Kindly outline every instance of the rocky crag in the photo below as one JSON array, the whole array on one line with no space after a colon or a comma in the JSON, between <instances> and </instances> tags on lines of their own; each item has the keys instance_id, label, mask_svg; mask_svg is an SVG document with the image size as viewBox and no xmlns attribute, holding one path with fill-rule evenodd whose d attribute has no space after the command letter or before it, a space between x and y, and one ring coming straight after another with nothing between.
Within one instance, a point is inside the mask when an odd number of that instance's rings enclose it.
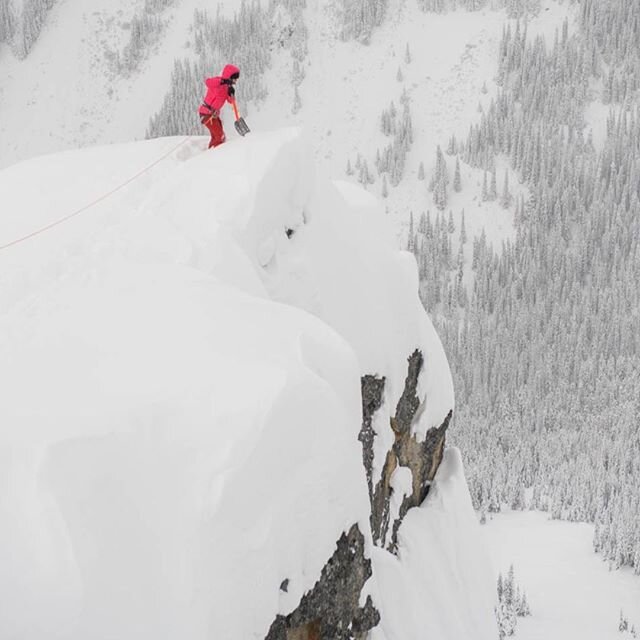
<instances>
[{"instance_id":1,"label":"rocky crag","mask_svg":"<svg viewBox=\"0 0 640 640\"><path fill-rule=\"evenodd\" d=\"M443 455L446 432L452 416L451 411L440 426L430 429L423 440L418 439L411 427L429 399L418 395L418 381L425 364L422 352L417 348L408 359L408 368L403 391L390 418L388 427L393 433L394 439L391 448L387 451L380 479L374 483L374 443L376 435L373 425L375 415L383 406L385 393L386 379L375 375L365 375L361 378L362 400L362 424L359 437L363 453L363 470L366 474L371 505L370 526L374 544L395 553L397 549L399 527L410 508L420 505L426 497ZM364 536L355 522L348 533L344 533L337 542L334 554L328 559L314 588L304 595L298 607L289 615L276 617L265 640L365 640L368 632L378 624L380 617L369 595L361 607L361 595L365 582L372 576L371 561L365 555ZM397 514L392 514L391 499L393 494L392 475L400 467L406 468L411 472L412 490L403 497ZM286 580L279 587L286 590Z\"/></svg>"}]
</instances>

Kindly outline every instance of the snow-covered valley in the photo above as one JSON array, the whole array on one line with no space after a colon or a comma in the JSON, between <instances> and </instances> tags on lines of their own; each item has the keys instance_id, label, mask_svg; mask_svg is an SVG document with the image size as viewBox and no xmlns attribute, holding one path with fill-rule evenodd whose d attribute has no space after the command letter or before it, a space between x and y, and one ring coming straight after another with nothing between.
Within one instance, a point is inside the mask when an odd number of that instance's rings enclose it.
<instances>
[{"instance_id":1,"label":"snow-covered valley","mask_svg":"<svg viewBox=\"0 0 640 640\"><path fill-rule=\"evenodd\" d=\"M520 640L631 640L633 627L640 630L640 579L630 570L612 570L602 558L593 553L592 543L594 527L585 523L570 523L550 519L548 514L536 512L507 512L492 517L482 529L491 554L494 570L505 577L513 564L517 582L526 592L532 615L518 620L515 637ZM626 632L619 631L620 613L627 619L628 627Z\"/></svg>"}]
</instances>

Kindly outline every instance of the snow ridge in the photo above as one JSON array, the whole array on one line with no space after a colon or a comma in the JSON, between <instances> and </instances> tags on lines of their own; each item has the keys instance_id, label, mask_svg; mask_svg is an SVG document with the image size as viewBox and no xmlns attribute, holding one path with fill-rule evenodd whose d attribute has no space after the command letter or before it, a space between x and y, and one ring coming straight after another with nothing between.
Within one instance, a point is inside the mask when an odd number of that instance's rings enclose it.
<instances>
[{"instance_id":1,"label":"snow ridge","mask_svg":"<svg viewBox=\"0 0 640 640\"><path fill-rule=\"evenodd\" d=\"M1 243L54 222L152 163L150 169L85 213L0 252L0 389L0 457L5 463L0 492L0 584L0 626L9 638L229 638L264 638L276 616L288 616L313 587L342 534L358 524L373 571L361 601L370 595L383 620L374 637L390 640L403 631L397 617L415 596L427 602L436 584L419 580L425 560L421 525L398 530L400 564L390 577L383 567L399 562L387 551L374 549L369 521L371 506L358 435L362 426L361 379L365 373L385 379L384 405L374 424L382 443L390 430L384 407L396 407L404 389L408 356L419 348L425 363L416 385L425 403L414 419L412 435L419 440L444 421L454 404L451 377L442 347L419 301L417 270L412 255L397 250L389 222L372 196L354 186L327 181L314 165L312 149L296 128L235 140L209 153L204 138L164 139L63 153L22 163L0 173L0 200L13 203L0 228ZM483 581L482 559L466 568L451 563L455 553L475 553L475 521L461 470L452 457L436 478L433 500L419 510L436 529L428 563L458 577L451 598L462 592L469 607L463 622L453 623L452 614L425 608L411 634L428 623L456 631L474 619L480 639L495 635L485 596L472 597ZM394 474L394 516L412 485L406 468ZM447 528L461 517L467 530L441 558L438 554ZM35 170L44 176L39 191L27 188ZM386 451L376 446L374 468L381 469ZM417 543L421 548L407 566L402 556ZM397 590L409 598L402 604L392 594Z\"/></svg>"}]
</instances>

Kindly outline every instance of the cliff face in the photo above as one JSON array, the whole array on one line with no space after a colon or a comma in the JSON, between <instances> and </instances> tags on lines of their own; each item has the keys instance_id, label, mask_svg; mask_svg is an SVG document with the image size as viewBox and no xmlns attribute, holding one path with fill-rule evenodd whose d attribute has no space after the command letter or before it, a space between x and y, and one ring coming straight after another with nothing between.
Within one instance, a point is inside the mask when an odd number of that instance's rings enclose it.
<instances>
[{"instance_id":1,"label":"cliff face","mask_svg":"<svg viewBox=\"0 0 640 640\"><path fill-rule=\"evenodd\" d=\"M371 527L374 543L395 552L397 545L397 531L408 509L423 502L442 458L445 441L445 435L452 413L448 414L441 425L428 431L424 440L419 441L411 427L418 412L427 399L417 397L418 378L424 365L424 358L420 350L416 350L408 359L408 370L402 394L396 406L394 415L389 418L389 425L394 437L393 445L386 454L381 477L374 488L372 481L373 441L372 423L375 412L381 407L385 380L369 375L362 377L363 423L359 438L363 446L363 461L367 476L371 505ZM411 477L411 491L402 497L397 513L392 517L390 501L394 490L392 483L393 474L400 468L408 469Z\"/></svg>"},{"instance_id":2,"label":"cliff face","mask_svg":"<svg viewBox=\"0 0 640 640\"><path fill-rule=\"evenodd\" d=\"M384 379L378 379L374 376L362 377L363 425L360 434L363 450L363 460L369 482L369 495L371 502L371 527L374 543L395 552L397 548L398 529L408 510L421 504L425 498L440 463L444 449L445 435L451 416L451 411L440 426L429 430L425 439L420 442L412 431L411 426L420 406L426 399L420 400L416 394L417 381L424 362L423 354L416 349L409 359L409 368L403 392L394 414L389 420L389 427L393 433L394 441L385 458L380 481L373 487L370 480L372 474L370 449L373 445L369 433L373 415L368 413L374 407L379 407L379 400L365 402L364 397L370 398L372 393L382 394L384 390ZM392 485L393 474L401 467L409 470L411 477L411 491L403 495L397 514L392 515L390 502L394 489Z\"/></svg>"},{"instance_id":3,"label":"cliff face","mask_svg":"<svg viewBox=\"0 0 640 640\"><path fill-rule=\"evenodd\" d=\"M277 617L266 636L266 640L319 640L327 638L363 640L366 636L366 632L377 625L380 620L380 615L373 605L371 596L367 596L364 605L360 607L360 598L364 584L372 575L371 562L365 555L365 539L355 523L348 532L342 534L337 543L336 550L322 570L319 580L311 591L304 595L298 607L290 615ZM280 586L281 590L287 588L286 583Z\"/></svg>"},{"instance_id":4,"label":"cliff face","mask_svg":"<svg viewBox=\"0 0 640 640\"><path fill-rule=\"evenodd\" d=\"M412 587L430 567L428 557L416 559L417 576L402 564L411 552L422 554L425 544L403 545L414 508L438 491L429 486L440 461L453 400L449 368L439 340L419 301L415 258L397 249L393 228L374 200L361 189L320 179L313 169L313 154L294 129L258 135L204 154L205 140L151 141L40 158L0 174L0 200L11 203L3 242L55 224L55 230L0 253L0 344L0 458L9 461L0 493L0 627L14 637L49 640L51 629L65 629L64 640L151 638L309 640L381 639L407 626L407 616L391 611L399 603L430 598ZM65 215L145 165L152 169L65 226ZM387 598L385 590L405 590L404 599ZM34 172L41 176L37 192L30 188ZM440 554L444 545L434 537L432 552Z\"/></svg>"},{"instance_id":5,"label":"cliff face","mask_svg":"<svg viewBox=\"0 0 640 640\"><path fill-rule=\"evenodd\" d=\"M388 428L393 434L393 444L386 454L380 479L373 485L374 442L376 434L373 428L374 415L382 408L385 392L385 378L368 374L361 377L362 401L362 426L359 436L362 445L363 471L366 475L371 506L369 525L374 544L393 553L397 552L399 527L410 508L420 505L425 499L443 456L446 432L452 415L451 410L440 426L430 429L423 440L419 440L411 428L416 416L427 399L418 397L418 380L424 366L424 356L417 348L408 359L408 370L401 396L388 423ZM361 595L367 580L372 576L371 561L365 555L364 539L358 524L354 524L348 533L341 536L334 554L327 562L314 588L303 597L299 606L289 616L277 616L265 640L365 640L368 632L380 622L380 615L374 605L370 595L366 596L363 607ZM392 514L393 481L394 473L401 468L410 474L410 491L402 495L398 508Z\"/></svg>"}]
</instances>

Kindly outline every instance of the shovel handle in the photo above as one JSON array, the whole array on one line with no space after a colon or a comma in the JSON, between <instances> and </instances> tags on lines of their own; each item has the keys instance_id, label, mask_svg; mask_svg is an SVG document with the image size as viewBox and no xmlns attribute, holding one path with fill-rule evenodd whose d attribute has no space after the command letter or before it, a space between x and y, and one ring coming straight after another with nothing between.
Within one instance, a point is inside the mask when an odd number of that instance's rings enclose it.
<instances>
[{"instance_id":1,"label":"shovel handle","mask_svg":"<svg viewBox=\"0 0 640 640\"><path fill-rule=\"evenodd\" d=\"M234 98L231 103L234 111L236 121L237 120L238 120L240 116L239 115L236 102Z\"/></svg>"}]
</instances>

